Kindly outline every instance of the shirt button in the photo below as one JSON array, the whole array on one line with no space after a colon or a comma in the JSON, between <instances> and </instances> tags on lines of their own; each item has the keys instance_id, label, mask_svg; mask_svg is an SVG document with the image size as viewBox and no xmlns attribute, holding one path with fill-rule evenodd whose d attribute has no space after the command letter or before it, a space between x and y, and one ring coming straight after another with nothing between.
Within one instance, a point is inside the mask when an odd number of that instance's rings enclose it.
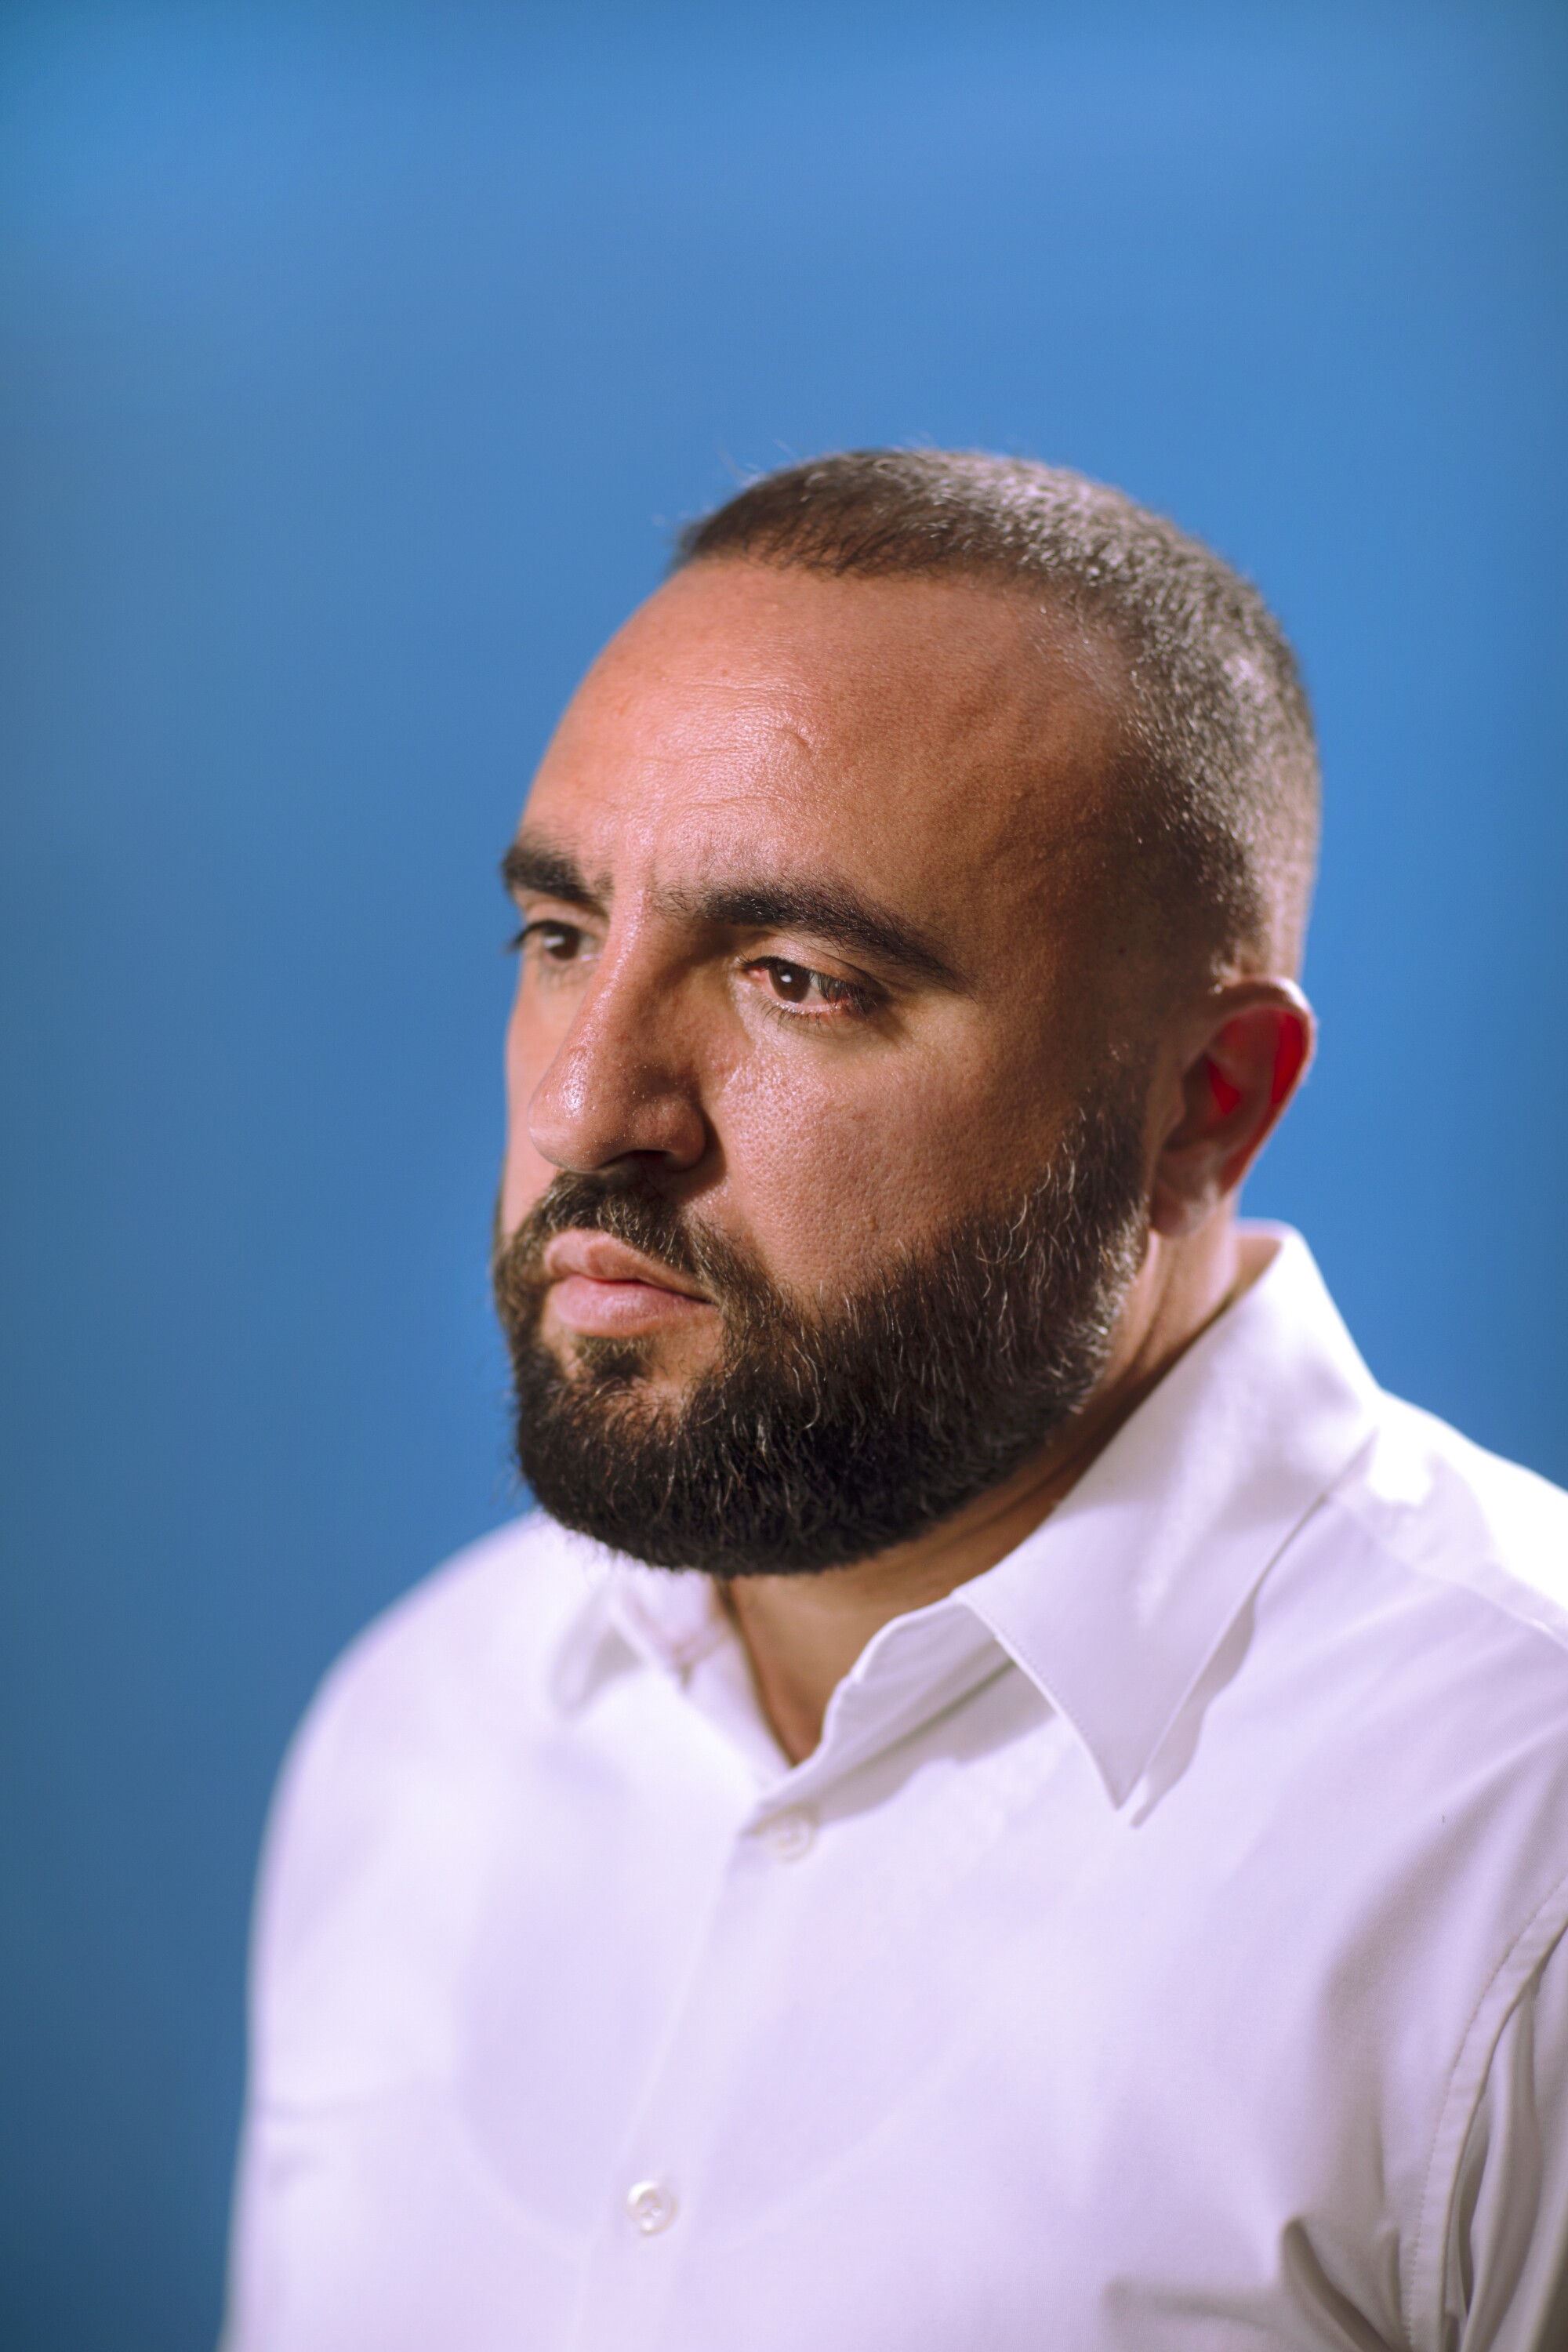
<instances>
[{"instance_id":1,"label":"shirt button","mask_svg":"<svg viewBox=\"0 0 1568 2352\"><path fill-rule=\"evenodd\" d=\"M780 1860L792 1861L803 1857L814 1844L817 1826L811 1813L797 1811L780 1814L764 1824L761 1833L771 1852Z\"/></svg>"},{"instance_id":2,"label":"shirt button","mask_svg":"<svg viewBox=\"0 0 1568 2352\"><path fill-rule=\"evenodd\" d=\"M634 2184L627 2193L626 2209L636 2229L644 2236L652 2236L667 2230L675 2217L678 2202L667 2184L655 2180L645 2180Z\"/></svg>"}]
</instances>

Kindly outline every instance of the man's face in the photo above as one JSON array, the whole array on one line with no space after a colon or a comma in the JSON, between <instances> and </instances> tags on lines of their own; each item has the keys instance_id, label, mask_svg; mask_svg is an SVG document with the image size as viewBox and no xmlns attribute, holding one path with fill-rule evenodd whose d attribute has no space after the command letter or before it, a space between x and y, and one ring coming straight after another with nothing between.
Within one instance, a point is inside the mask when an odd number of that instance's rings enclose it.
<instances>
[{"instance_id":1,"label":"man's face","mask_svg":"<svg viewBox=\"0 0 1568 2352\"><path fill-rule=\"evenodd\" d=\"M910 1267L969 1264L973 1283L1020 1213L1055 1222L1071 1208L1068 1160L1090 1134L1115 1177L1081 1243L1125 1280L1143 1179L1139 1011L1150 975L1115 892L1106 818L1112 781L1112 656L1007 596L959 583L842 581L738 562L679 574L620 633L580 689L539 772L511 863L525 932L508 1050L509 1139L501 1206L503 1312L533 1368L520 1386L597 1389L605 1409L671 1418L734 1366L737 1329L755 1355L781 1325L847 1329ZM1080 1267L1066 1309L1108 1320L1099 1262ZM594 1204L614 1193L634 1205L605 1216Z\"/></svg>"}]
</instances>

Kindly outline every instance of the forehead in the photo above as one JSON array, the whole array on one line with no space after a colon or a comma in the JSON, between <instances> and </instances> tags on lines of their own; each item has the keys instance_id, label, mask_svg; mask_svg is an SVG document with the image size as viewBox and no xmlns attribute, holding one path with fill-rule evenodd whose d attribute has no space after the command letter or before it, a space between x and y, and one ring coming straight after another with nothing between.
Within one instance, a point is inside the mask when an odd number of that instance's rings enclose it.
<instances>
[{"instance_id":1,"label":"forehead","mask_svg":"<svg viewBox=\"0 0 1568 2352\"><path fill-rule=\"evenodd\" d=\"M612 887L635 868L665 884L714 878L739 869L836 876L934 908L984 887L1002 899L1080 869L1103 831L1114 731L1116 670L1112 649L1011 593L950 580L844 580L748 562L712 562L679 574L635 614L597 661L567 710L531 794L530 819L574 851L593 881Z\"/></svg>"}]
</instances>

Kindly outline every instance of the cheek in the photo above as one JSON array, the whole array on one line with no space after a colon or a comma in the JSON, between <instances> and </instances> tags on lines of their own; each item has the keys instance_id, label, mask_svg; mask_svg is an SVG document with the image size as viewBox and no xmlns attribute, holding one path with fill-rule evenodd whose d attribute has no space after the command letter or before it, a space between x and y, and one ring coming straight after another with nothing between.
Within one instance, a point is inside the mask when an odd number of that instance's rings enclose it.
<instances>
[{"instance_id":1,"label":"cheek","mask_svg":"<svg viewBox=\"0 0 1568 2352\"><path fill-rule=\"evenodd\" d=\"M918 1241L942 1230L1010 1181L1019 1125L1014 1095L974 1055L937 1066L875 1058L826 1072L750 1071L736 1073L713 1107L724 1153L724 1183L737 1223L752 1239L772 1272L791 1287L835 1286L882 1264L900 1240Z\"/></svg>"}]
</instances>

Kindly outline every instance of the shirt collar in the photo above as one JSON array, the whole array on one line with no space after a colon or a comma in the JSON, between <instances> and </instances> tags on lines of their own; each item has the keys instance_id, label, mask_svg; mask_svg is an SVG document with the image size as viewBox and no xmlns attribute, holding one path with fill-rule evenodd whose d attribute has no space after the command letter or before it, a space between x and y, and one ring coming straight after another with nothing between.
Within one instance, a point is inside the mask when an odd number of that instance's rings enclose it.
<instances>
[{"instance_id":1,"label":"shirt collar","mask_svg":"<svg viewBox=\"0 0 1568 2352\"><path fill-rule=\"evenodd\" d=\"M1127 1801L1237 1616L1276 1557L1370 1436L1377 1391L1331 1299L1304 1241L1285 1227L1249 1227L1276 1244L1273 1260L1165 1375L1047 1520L999 1564L941 1601L884 1625L834 1696L816 1762L841 1770L870 1748L946 1706L1010 1657L1078 1735L1115 1806ZM557 1705L574 1710L615 1675L642 1662L683 1679L733 1633L706 1578L649 1570L584 1545L608 1572L559 1650L551 1681Z\"/></svg>"},{"instance_id":2,"label":"shirt collar","mask_svg":"<svg viewBox=\"0 0 1568 2352\"><path fill-rule=\"evenodd\" d=\"M1237 1614L1286 1543L1369 1439L1378 1391L1330 1297L1304 1241L1286 1228L1263 1228L1277 1252L1251 1286L1205 1331L1154 1389L1050 1517L1005 1559L957 1592L1077 1731L1115 1805L1126 1801Z\"/></svg>"},{"instance_id":3,"label":"shirt collar","mask_svg":"<svg viewBox=\"0 0 1568 2352\"><path fill-rule=\"evenodd\" d=\"M586 1574L592 1588L589 1598L565 1626L548 1672L549 1695L558 1710L570 1714L585 1706L603 1685L627 1670L645 1664L683 1681L702 1660L734 1636L710 1579L701 1574L653 1569L605 1549L587 1538L562 1529L559 1538Z\"/></svg>"}]
</instances>

